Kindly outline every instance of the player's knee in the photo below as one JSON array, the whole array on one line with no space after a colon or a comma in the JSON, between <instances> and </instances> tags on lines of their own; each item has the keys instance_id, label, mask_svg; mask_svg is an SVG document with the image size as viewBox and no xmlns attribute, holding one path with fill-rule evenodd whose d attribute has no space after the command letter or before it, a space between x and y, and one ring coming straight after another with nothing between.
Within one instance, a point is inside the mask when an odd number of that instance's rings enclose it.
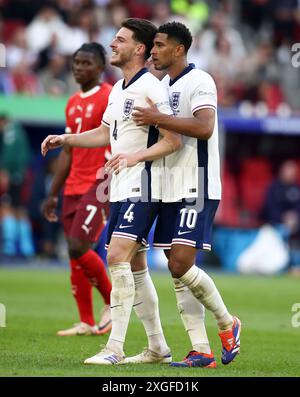
<instances>
[{"instance_id":1,"label":"player's knee","mask_svg":"<svg viewBox=\"0 0 300 397\"><path fill-rule=\"evenodd\" d=\"M187 263L186 256L179 254L173 255L175 254L171 254L169 258L168 265L168 266L173 278L179 278L185 274L187 270Z\"/></svg>"},{"instance_id":2,"label":"player's knee","mask_svg":"<svg viewBox=\"0 0 300 397\"><path fill-rule=\"evenodd\" d=\"M68 242L68 250L70 258L72 258L76 259L80 257L86 253L89 248L89 245L79 240L73 239L69 239Z\"/></svg>"},{"instance_id":3,"label":"player's knee","mask_svg":"<svg viewBox=\"0 0 300 397\"><path fill-rule=\"evenodd\" d=\"M107 262L109 266L113 265L120 262L124 262L125 261L124 259L122 250L116 248L112 249L109 248L107 254Z\"/></svg>"}]
</instances>

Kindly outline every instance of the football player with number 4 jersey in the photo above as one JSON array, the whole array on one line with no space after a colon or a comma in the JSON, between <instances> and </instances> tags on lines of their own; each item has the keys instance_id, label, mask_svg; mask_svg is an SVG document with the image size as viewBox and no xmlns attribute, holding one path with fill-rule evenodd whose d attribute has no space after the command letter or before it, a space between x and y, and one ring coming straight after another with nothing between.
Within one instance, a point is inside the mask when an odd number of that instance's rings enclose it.
<instances>
[{"instance_id":1,"label":"football player with number 4 jersey","mask_svg":"<svg viewBox=\"0 0 300 397\"><path fill-rule=\"evenodd\" d=\"M103 147L90 150L82 148L72 148L65 147L60 153L55 174L46 200L43 207L44 216L51 222L57 221L56 209L58 201L58 195L64 184L62 219L64 231L67 241L70 260L72 292L78 307L80 322L69 329L58 331L58 336L87 335L97 335L106 333L111 330L110 300L111 284L103 261L92 249L92 245L97 241L105 225L108 214L108 209L107 205L98 201L96 197L96 191L100 182L97 178L97 172L104 166L109 147ZM66 133L77 135L99 126L108 102L108 97L112 87L104 82L100 82L100 78L105 66L105 49L98 43L89 43L81 46L75 53L73 57L73 73L76 80L80 85L81 91L74 94L69 100L66 107ZM95 325L92 300L92 286L96 287L104 299L104 305L99 324Z\"/></svg>"},{"instance_id":2,"label":"football player with number 4 jersey","mask_svg":"<svg viewBox=\"0 0 300 397\"><path fill-rule=\"evenodd\" d=\"M149 100L150 107L136 107L133 116L138 125L154 125L174 131L183 136L183 147L177 152L166 157L163 182L164 190L154 238L154 245L163 248L169 260L168 264L174 281L177 302L183 323L189 335L193 348L181 362L172 362L170 366L181 367L205 367L214 368L217 364L211 351L204 324L204 307L212 312L217 320L222 346L222 364L229 364L240 351L240 335L241 325L240 320L229 313L212 279L201 269L195 265L197 249L209 251L211 247L212 224L221 196L218 143L217 98L216 86L211 76L205 72L195 69L194 65L187 62L187 53L192 42L192 35L182 23L172 22L159 27L154 40L154 45L151 52L154 66L157 70L167 70L168 74L163 80L169 92L169 96L174 116L163 115ZM138 357L127 358L128 361L136 362Z\"/></svg>"},{"instance_id":3,"label":"football player with number 4 jersey","mask_svg":"<svg viewBox=\"0 0 300 397\"><path fill-rule=\"evenodd\" d=\"M137 126L132 117L133 106L146 106L146 98L150 97L160 111L167 115L173 114L169 104L168 92L161 82L145 69L145 62L149 58L157 28L150 22L142 19L130 18L123 22L111 44L112 52L110 63L121 68L124 78L116 83L109 97L108 105L99 128L77 135L50 135L43 141L41 149L44 156L49 149L61 146L93 147L104 146L110 143L113 156L116 154L121 167L112 177L110 192L111 209L108 233L108 248L107 259L111 274L112 284L111 300L112 330L106 346L96 355L85 360L86 364L112 365L126 362L123 348L131 312L133 305L137 316L141 319L148 338L148 348L143 352L143 363L159 362L170 363L172 359L169 348L164 337L159 317L158 298L147 268L145 251L142 247L147 245L147 236L160 207L161 190L160 179L156 177L162 163L161 158L178 150L181 146L181 138L176 134L168 130L145 126ZM106 167L112 167L109 160Z\"/></svg>"}]
</instances>

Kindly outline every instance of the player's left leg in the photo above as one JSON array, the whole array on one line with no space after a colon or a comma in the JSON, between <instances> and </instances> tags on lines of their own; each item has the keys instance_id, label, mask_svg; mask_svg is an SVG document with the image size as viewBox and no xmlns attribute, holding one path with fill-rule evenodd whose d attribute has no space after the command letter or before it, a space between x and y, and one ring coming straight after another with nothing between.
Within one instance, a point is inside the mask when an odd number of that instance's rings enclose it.
<instances>
[{"instance_id":1,"label":"player's left leg","mask_svg":"<svg viewBox=\"0 0 300 397\"><path fill-rule=\"evenodd\" d=\"M92 248L92 242L81 240L74 238L68 238L68 243L69 253L71 260L76 261L76 265L82 269L84 276L88 279L89 283L97 289L103 298L104 302L104 306L102 311L106 321L102 321L99 325L97 332L98 335L106 333L111 330L110 306L110 301L111 283L106 270L105 264L101 258Z\"/></svg>"},{"instance_id":2,"label":"player's left leg","mask_svg":"<svg viewBox=\"0 0 300 397\"><path fill-rule=\"evenodd\" d=\"M177 302L177 307L179 312L185 329L189 336L193 350L189 353L195 353L207 355L211 355L211 350L206 331L205 322L205 307L194 296L188 287L183 284L179 279L173 277L175 295ZM171 245L176 225L176 217L181 204L178 202L176 203L162 203L160 208L156 225L153 246L157 248L164 248L164 253L169 261Z\"/></svg>"},{"instance_id":3,"label":"player's left leg","mask_svg":"<svg viewBox=\"0 0 300 397\"><path fill-rule=\"evenodd\" d=\"M223 348L222 363L229 363L239 351L239 332L234 331L234 324L236 320L228 311L219 292L216 287L212 279L201 269L195 265L196 248L176 244L172 246L170 255L169 266L172 276L188 287L196 299L203 304L205 308L213 313L217 321L222 342ZM203 365L199 366L206 366L210 364L206 364L212 356L204 356L204 360L200 360L199 365L203 361ZM188 356L185 361L192 362L194 357ZM224 334L227 342L222 337ZM195 357L196 361L200 358ZM226 346L226 352L223 351Z\"/></svg>"},{"instance_id":4,"label":"player's left leg","mask_svg":"<svg viewBox=\"0 0 300 397\"><path fill-rule=\"evenodd\" d=\"M131 262L131 266L135 284L135 297L133 307L137 316L142 322L148 338L148 347L141 353L132 357L127 357L124 361L124 363L170 363L172 359L169 346L168 346L162 329L159 312L158 297L155 287L149 273L147 265L146 252L146 248L141 248L136 254Z\"/></svg>"}]
</instances>

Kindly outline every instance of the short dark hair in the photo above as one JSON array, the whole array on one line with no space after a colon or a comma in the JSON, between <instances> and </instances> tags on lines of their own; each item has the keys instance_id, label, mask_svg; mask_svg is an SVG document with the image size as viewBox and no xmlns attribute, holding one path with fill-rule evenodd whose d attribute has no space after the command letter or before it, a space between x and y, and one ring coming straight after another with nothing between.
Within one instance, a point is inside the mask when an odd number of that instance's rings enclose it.
<instances>
[{"instance_id":1,"label":"short dark hair","mask_svg":"<svg viewBox=\"0 0 300 397\"><path fill-rule=\"evenodd\" d=\"M100 44L95 42L90 42L92 43L84 43L73 55L73 60L79 51L88 52L94 54L97 59L102 66L104 67L106 63L106 51L104 47Z\"/></svg>"},{"instance_id":2,"label":"short dark hair","mask_svg":"<svg viewBox=\"0 0 300 397\"><path fill-rule=\"evenodd\" d=\"M121 26L130 30L133 32L133 38L137 41L145 45L146 49L145 54L145 61L150 57L150 53L153 46L153 42L156 32L157 34L157 29L153 23L149 21L144 19L134 18L128 18L122 22Z\"/></svg>"},{"instance_id":3,"label":"short dark hair","mask_svg":"<svg viewBox=\"0 0 300 397\"><path fill-rule=\"evenodd\" d=\"M187 53L192 43L192 35L189 29L183 24L179 22L171 22L162 25L158 28L158 32L156 33L163 33L168 35L168 38L171 38L175 40L180 44L184 45L184 46L186 53Z\"/></svg>"}]
</instances>

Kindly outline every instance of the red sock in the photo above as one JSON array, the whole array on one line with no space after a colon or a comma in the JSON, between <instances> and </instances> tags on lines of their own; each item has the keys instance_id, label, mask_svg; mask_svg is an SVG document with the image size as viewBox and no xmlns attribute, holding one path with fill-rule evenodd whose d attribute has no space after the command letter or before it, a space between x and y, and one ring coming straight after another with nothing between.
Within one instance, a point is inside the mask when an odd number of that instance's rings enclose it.
<instances>
[{"instance_id":1,"label":"red sock","mask_svg":"<svg viewBox=\"0 0 300 397\"><path fill-rule=\"evenodd\" d=\"M104 300L105 304L110 304L111 283L106 271L105 265L100 256L96 254L93 250L89 250L83 255L77 259L77 263L82 267L86 276L89 280L92 285L96 287L101 294Z\"/></svg>"},{"instance_id":2,"label":"red sock","mask_svg":"<svg viewBox=\"0 0 300 397\"><path fill-rule=\"evenodd\" d=\"M71 277L72 292L77 304L81 322L84 322L92 326L95 325L95 322L93 314L92 291L92 287L77 259L70 259L71 273Z\"/></svg>"}]
</instances>

